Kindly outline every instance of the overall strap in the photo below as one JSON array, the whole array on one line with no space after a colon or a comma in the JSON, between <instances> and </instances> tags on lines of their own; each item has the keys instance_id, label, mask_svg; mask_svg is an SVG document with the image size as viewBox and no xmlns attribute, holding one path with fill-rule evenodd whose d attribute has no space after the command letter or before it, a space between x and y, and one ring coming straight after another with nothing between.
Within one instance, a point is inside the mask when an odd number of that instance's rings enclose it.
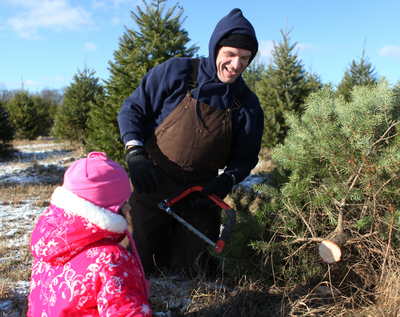
<instances>
[{"instance_id":1,"label":"overall strap","mask_svg":"<svg viewBox=\"0 0 400 317\"><path fill-rule=\"evenodd\" d=\"M191 62L192 70L186 85L188 92L190 92L197 87L197 78L200 59L192 59Z\"/></svg>"},{"instance_id":2,"label":"overall strap","mask_svg":"<svg viewBox=\"0 0 400 317\"><path fill-rule=\"evenodd\" d=\"M237 109L239 109L243 104L249 96L251 94L251 90L250 89L246 84L242 92L233 102L234 107L233 108L232 110Z\"/></svg>"}]
</instances>

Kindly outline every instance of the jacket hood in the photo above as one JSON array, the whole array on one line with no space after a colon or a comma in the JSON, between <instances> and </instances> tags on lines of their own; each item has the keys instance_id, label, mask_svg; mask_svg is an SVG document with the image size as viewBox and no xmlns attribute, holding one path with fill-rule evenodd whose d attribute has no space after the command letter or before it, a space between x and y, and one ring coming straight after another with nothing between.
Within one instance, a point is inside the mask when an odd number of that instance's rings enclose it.
<instances>
[{"instance_id":1,"label":"jacket hood","mask_svg":"<svg viewBox=\"0 0 400 317\"><path fill-rule=\"evenodd\" d=\"M228 34L241 34L249 36L253 38L255 42L258 51L258 43L255 31L252 25L243 15L241 9L235 8L226 16L219 21L214 30L211 36L209 44L209 67L213 68L213 72L216 73L217 72L215 63L217 55L218 43ZM249 61L249 65L255 56L253 54Z\"/></svg>"},{"instance_id":2,"label":"jacket hood","mask_svg":"<svg viewBox=\"0 0 400 317\"><path fill-rule=\"evenodd\" d=\"M62 187L57 187L51 198L50 208L41 216L31 236L31 251L35 259L57 265L64 264L87 245L106 238L112 241L120 241L124 236L124 232L127 227L127 223L123 216L114 213L107 209L99 207L89 201L82 198Z\"/></svg>"}]
</instances>

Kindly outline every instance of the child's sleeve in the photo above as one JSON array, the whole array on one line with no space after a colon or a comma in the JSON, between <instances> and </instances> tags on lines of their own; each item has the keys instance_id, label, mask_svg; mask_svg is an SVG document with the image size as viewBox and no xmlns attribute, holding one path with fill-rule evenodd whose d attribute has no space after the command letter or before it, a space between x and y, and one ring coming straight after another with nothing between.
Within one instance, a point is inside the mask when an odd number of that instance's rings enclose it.
<instances>
[{"instance_id":1,"label":"child's sleeve","mask_svg":"<svg viewBox=\"0 0 400 317\"><path fill-rule=\"evenodd\" d=\"M125 251L116 255L112 253L108 255L109 261L105 263L97 274L96 285L97 303L100 316L137 316L148 317L152 316L151 308L147 299L144 293L144 279L141 275L141 271L138 264L129 252Z\"/></svg>"}]
</instances>

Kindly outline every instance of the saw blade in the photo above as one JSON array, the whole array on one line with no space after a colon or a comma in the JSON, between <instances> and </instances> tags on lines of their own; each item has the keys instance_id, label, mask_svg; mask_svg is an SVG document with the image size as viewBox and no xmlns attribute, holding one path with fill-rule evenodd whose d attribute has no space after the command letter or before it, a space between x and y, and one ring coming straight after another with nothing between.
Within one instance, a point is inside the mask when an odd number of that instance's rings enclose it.
<instances>
[{"instance_id":1,"label":"saw blade","mask_svg":"<svg viewBox=\"0 0 400 317\"><path fill-rule=\"evenodd\" d=\"M214 247L216 247L216 243L215 243L206 236L199 231L187 222L182 218L172 211L169 211L169 215L170 214L176 219L180 222L195 234L209 244Z\"/></svg>"}]
</instances>

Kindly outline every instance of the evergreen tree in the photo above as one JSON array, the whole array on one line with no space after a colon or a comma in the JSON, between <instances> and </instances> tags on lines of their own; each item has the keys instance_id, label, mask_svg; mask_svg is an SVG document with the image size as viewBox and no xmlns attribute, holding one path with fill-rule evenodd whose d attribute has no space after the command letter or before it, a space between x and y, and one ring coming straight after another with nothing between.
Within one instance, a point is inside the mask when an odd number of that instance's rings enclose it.
<instances>
[{"instance_id":1,"label":"evergreen tree","mask_svg":"<svg viewBox=\"0 0 400 317\"><path fill-rule=\"evenodd\" d=\"M398 81L394 87L393 88L394 93L397 98L400 98L400 80L398 80Z\"/></svg>"},{"instance_id":2,"label":"evergreen tree","mask_svg":"<svg viewBox=\"0 0 400 317\"><path fill-rule=\"evenodd\" d=\"M301 118L288 112L285 117L290 128L284 145L279 145L274 149L272 159L279 165L277 186L261 186L270 197L270 203L258 212L258 217L268 225L275 244L268 239L252 244L267 254L274 251L273 258L283 260L287 255L292 263L284 268L283 275L292 270L291 275L297 277L317 275L323 271L321 264L315 262L315 253L306 253L315 249L312 245L319 238L325 238L335 232L342 233L346 240L374 232L379 234L371 238L376 246L384 246L384 252L365 252L350 245L343 250L346 257L346 267L350 268L354 264L365 266L375 262L377 268L382 266L378 259L386 260L385 252L390 252L389 248L398 249L400 242L400 235L397 231L389 235L391 222L396 229L399 224L400 211L398 207L400 180L400 143L396 141L396 127L400 121L399 101L386 81L381 81L378 85L371 87L354 87L350 104L340 98L335 98L333 89L329 86L310 96L306 102L307 107ZM358 275L339 269L331 275L336 277L338 282L343 283L344 275ZM299 248L299 243L310 243Z\"/></svg>"},{"instance_id":3,"label":"evergreen tree","mask_svg":"<svg viewBox=\"0 0 400 317\"><path fill-rule=\"evenodd\" d=\"M44 115L43 120L40 124L38 131L39 134L35 137L42 135L49 135L53 125L54 125L54 118L55 118L54 114L56 113L57 109L57 105L50 100L48 100L44 99L41 95L37 94L33 96L32 97L36 103L36 107L40 109L44 109Z\"/></svg>"},{"instance_id":4,"label":"evergreen tree","mask_svg":"<svg viewBox=\"0 0 400 317\"><path fill-rule=\"evenodd\" d=\"M181 27L185 19L181 19L183 12L182 7L175 13L177 4L165 12L165 0L153 0L150 6L143 0L146 9L145 13L137 5L137 14L132 12L132 17L138 26L138 30L127 29L120 39L119 48L114 54L114 62L109 61L111 76L106 82L107 96L97 99L97 106L92 108L88 125L90 130L87 142L89 150L102 150L112 159L125 165L125 150L120 134L117 118L124 100L132 94L139 85L142 78L153 67L173 57L192 57L198 49L197 46L185 47L190 40L187 32Z\"/></svg>"},{"instance_id":5,"label":"evergreen tree","mask_svg":"<svg viewBox=\"0 0 400 317\"><path fill-rule=\"evenodd\" d=\"M280 30L284 40L278 44L274 44L274 48L272 52L273 58L266 71L263 82L263 87L259 96L261 104L264 110L265 124L262 146L271 147L283 142L287 131L287 127L284 117L285 113L291 113L301 115L304 110L304 104L305 100L312 91L316 89L316 81L308 75L298 57L297 52L293 51L298 42L291 45L289 35L291 31L287 32L285 27L285 32Z\"/></svg>"},{"instance_id":6,"label":"evergreen tree","mask_svg":"<svg viewBox=\"0 0 400 317\"><path fill-rule=\"evenodd\" d=\"M4 106L2 101L0 101L0 156L2 157L7 156L11 153L9 151L12 147L12 142L14 138L14 134L15 132L10 122L10 117L8 112Z\"/></svg>"},{"instance_id":7,"label":"evergreen tree","mask_svg":"<svg viewBox=\"0 0 400 317\"><path fill-rule=\"evenodd\" d=\"M13 98L7 103L7 107L10 114L11 124L16 130L16 136L22 138L33 140L37 138L38 136L47 134L50 128L51 123L49 117L50 103L39 96L30 96L28 92L22 88L22 89L14 94Z\"/></svg>"},{"instance_id":8,"label":"evergreen tree","mask_svg":"<svg viewBox=\"0 0 400 317\"><path fill-rule=\"evenodd\" d=\"M365 43L363 52L359 62L357 62L354 60L351 62L350 67L345 70L344 76L341 81L337 88L337 94L342 95L346 102L350 102L351 94L354 86L370 86L375 85L378 81L378 76L375 71L375 67L369 62L367 57L364 57L365 53Z\"/></svg>"},{"instance_id":9,"label":"evergreen tree","mask_svg":"<svg viewBox=\"0 0 400 317\"><path fill-rule=\"evenodd\" d=\"M395 103L398 105L398 111L400 111L400 80L398 80L398 82L394 85L393 90ZM397 136L396 141L400 143L400 125L398 125L397 128Z\"/></svg>"},{"instance_id":10,"label":"evergreen tree","mask_svg":"<svg viewBox=\"0 0 400 317\"><path fill-rule=\"evenodd\" d=\"M262 81L265 75L265 64L259 60L260 56L258 52L256 56L254 59L251 64L247 67L242 76L245 81L247 86L257 95L259 95L262 88Z\"/></svg>"},{"instance_id":11,"label":"evergreen tree","mask_svg":"<svg viewBox=\"0 0 400 317\"><path fill-rule=\"evenodd\" d=\"M96 97L100 97L104 94L103 87L99 82L99 78L95 77L95 71L88 69L86 66L82 72L78 70L78 73L74 75L72 83L67 87L62 104L60 105L56 115L53 133L62 140L67 140L84 144L87 134L87 123L91 106L96 106Z\"/></svg>"},{"instance_id":12,"label":"evergreen tree","mask_svg":"<svg viewBox=\"0 0 400 317\"><path fill-rule=\"evenodd\" d=\"M314 93L320 90L324 87L324 85L321 78L318 74L314 72L310 69L310 72L307 73L307 81L309 84L311 88L311 92Z\"/></svg>"}]
</instances>

